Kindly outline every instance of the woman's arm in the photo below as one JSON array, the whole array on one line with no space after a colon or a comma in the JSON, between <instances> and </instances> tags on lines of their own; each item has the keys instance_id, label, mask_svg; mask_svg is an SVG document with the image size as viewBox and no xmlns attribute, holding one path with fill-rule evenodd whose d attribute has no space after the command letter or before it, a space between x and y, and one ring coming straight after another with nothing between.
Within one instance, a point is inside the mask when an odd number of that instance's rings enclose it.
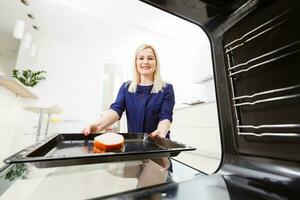
<instances>
[{"instance_id":1,"label":"woman's arm","mask_svg":"<svg viewBox=\"0 0 300 200\"><path fill-rule=\"evenodd\" d=\"M119 90L117 97L114 103L111 105L109 110L105 113L101 120L91 125L89 125L83 129L83 131L84 135L88 135L92 132L100 132L111 125L112 124L120 119L125 109L125 93L126 89L125 87L125 83L123 83Z\"/></svg>"},{"instance_id":2,"label":"woman's arm","mask_svg":"<svg viewBox=\"0 0 300 200\"><path fill-rule=\"evenodd\" d=\"M170 128L171 124L171 122L167 119L160 121L158 125L157 130L156 130L150 134L154 137L158 135L161 137L166 137L167 134Z\"/></svg>"},{"instance_id":3,"label":"woman's arm","mask_svg":"<svg viewBox=\"0 0 300 200\"><path fill-rule=\"evenodd\" d=\"M91 125L89 125L86 127L85 127L83 131L84 135L88 135L93 132L100 132L111 125L115 122L119 120L119 114L115 111L111 109L109 109L99 121Z\"/></svg>"},{"instance_id":4,"label":"woman's arm","mask_svg":"<svg viewBox=\"0 0 300 200\"><path fill-rule=\"evenodd\" d=\"M158 135L162 137L166 137L166 136L169 131L171 123L173 119L173 111L175 103L175 97L173 87L171 84L168 84L164 91L164 98L161 107L160 112L158 116L159 122L157 128L158 129L151 133L151 136L155 136Z\"/></svg>"}]
</instances>

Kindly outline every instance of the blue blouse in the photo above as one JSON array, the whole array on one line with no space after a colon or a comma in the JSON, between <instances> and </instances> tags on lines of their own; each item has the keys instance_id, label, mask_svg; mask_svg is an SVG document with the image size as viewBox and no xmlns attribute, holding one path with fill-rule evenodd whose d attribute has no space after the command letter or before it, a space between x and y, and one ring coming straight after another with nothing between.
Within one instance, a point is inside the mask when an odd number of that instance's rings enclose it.
<instances>
[{"instance_id":1,"label":"blue blouse","mask_svg":"<svg viewBox=\"0 0 300 200\"><path fill-rule=\"evenodd\" d=\"M115 101L109 108L117 112L120 119L125 109L126 111L128 132L137 133L151 133L156 130L159 122L167 118L171 123L172 121L173 109L175 104L175 100L173 86L170 84L166 84L162 91L155 93L151 93L153 85L145 86L137 85L137 89L135 93L128 92L128 88L131 82L123 83L119 90L117 97ZM167 135L169 139L169 132Z\"/></svg>"}]
</instances>

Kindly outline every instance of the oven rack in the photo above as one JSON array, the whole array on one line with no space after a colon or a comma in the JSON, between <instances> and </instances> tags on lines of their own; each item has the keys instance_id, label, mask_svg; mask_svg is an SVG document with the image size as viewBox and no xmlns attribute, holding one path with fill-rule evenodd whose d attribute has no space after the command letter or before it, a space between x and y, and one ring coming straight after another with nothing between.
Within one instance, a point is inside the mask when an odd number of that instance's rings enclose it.
<instances>
[{"instance_id":1,"label":"oven rack","mask_svg":"<svg viewBox=\"0 0 300 200\"><path fill-rule=\"evenodd\" d=\"M290 99L295 98L296 98L300 97L300 93L298 94L288 95L276 97L264 99L259 100L252 102L235 103L234 104L233 103L234 107L243 106L251 106L262 103L271 102L277 101Z\"/></svg>"},{"instance_id":2,"label":"oven rack","mask_svg":"<svg viewBox=\"0 0 300 200\"><path fill-rule=\"evenodd\" d=\"M257 97L263 95L275 93L280 92L291 90L295 89L300 88L300 84L297 84L297 85L281 88L270 90L269 90L262 92L256 93L249 95L245 95L232 98L232 100L238 100L248 98L252 98Z\"/></svg>"},{"instance_id":3,"label":"oven rack","mask_svg":"<svg viewBox=\"0 0 300 200\"><path fill-rule=\"evenodd\" d=\"M268 103L272 106L276 105L280 106L287 105L292 101L288 101L288 104L281 104L280 101L296 99L300 97L300 82L283 82L276 84L275 88L269 85L262 91L258 88L252 88L252 92L248 94L245 94L246 88L242 89L243 87L238 85L241 79L245 82L249 72L252 71L249 75L253 76L256 72L257 67L260 71L271 70L270 66L276 66L278 61L281 63L288 63L292 60L296 59L300 52L300 40L288 40L275 48L271 48L264 52L260 50L261 54L250 57L245 61L234 59L238 56L243 56L243 49L235 51L238 47L249 48L243 45L251 41L253 42L261 36L274 33L271 31L276 31L280 30L282 25L288 21L295 18L299 13L294 12L298 9L292 8L252 30L224 45L224 49L228 68L227 67L230 88L232 95L233 109L236 121L236 131L237 135L252 136L260 137L267 136L297 137L300 136L300 132L298 133L300 126L293 118L291 122L287 121L283 124L278 123L278 121L269 120L267 115L263 116L261 123L252 119L249 121L249 115L242 110L241 107L246 106L253 106L255 110L257 104ZM286 72L297 74L297 66L292 65L288 70L293 70ZM283 68L278 68L278 70L287 70ZM245 76L237 76L241 74L245 74ZM271 75L265 74L266 78ZM257 87L257 83L253 85ZM271 102L279 102L275 104ZM236 61L241 63L235 63ZM255 123L257 125L251 125Z\"/></svg>"},{"instance_id":4,"label":"oven rack","mask_svg":"<svg viewBox=\"0 0 300 200\"><path fill-rule=\"evenodd\" d=\"M244 63L239 64L229 68L228 71L230 71L229 76L233 76L244 72L247 72L256 68L279 60L295 54L300 53L300 47L299 47L296 45L300 44L300 41L297 41L267 53L252 59ZM280 56L273 57L267 60L265 60L261 62L250 66L250 67L233 72L230 72L233 70L239 68L243 66L247 66L248 64L253 62L264 58L268 56L273 55L276 53L280 53L280 52L290 48L294 47L296 46L296 49L283 54L278 55Z\"/></svg>"},{"instance_id":5,"label":"oven rack","mask_svg":"<svg viewBox=\"0 0 300 200\"><path fill-rule=\"evenodd\" d=\"M242 46L251 41L264 34L269 32L287 22L292 19L293 19L292 15L295 14L296 16L300 13L297 13L297 6L286 11L272 19L268 21L254 29L241 36L241 37L230 42L224 46L226 50L225 51L226 54L236 49L237 48Z\"/></svg>"},{"instance_id":6,"label":"oven rack","mask_svg":"<svg viewBox=\"0 0 300 200\"><path fill-rule=\"evenodd\" d=\"M274 132L270 133L261 133L245 132L238 132L237 134L241 136L250 136L263 137L270 136L275 137L273 136L278 137L300 137L300 133L272 133Z\"/></svg>"},{"instance_id":7,"label":"oven rack","mask_svg":"<svg viewBox=\"0 0 300 200\"><path fill-rule=\"evenodd\" d=\"M273 128L281 129L288 128L300 128L300 124L270 124L266 125L260 125L256 126L252 125L237 125L237 128L242 129L256 129L254 130ZM300 137L300 133L292 133L288 132L283 133L277 132L262 132L264 133L247 132L240 131L236 134L241 135L246 135L259 137L270 136L278 136L283 137L290 136L295 137Z\"/></svg>"},{"instance_id":8,"label":"oven rack","mask_svg":"<svg viewBox=\"0 0 300 200\"><path fill-rule=\"evenodd\" d=\"M300 124L272 124L272 125L270 124L268 125L260 125L256 126L252 125L239 125L236 127L241 128L247 128L256 129L271 128L300 128Z\"/></svg>"}]
</instances>

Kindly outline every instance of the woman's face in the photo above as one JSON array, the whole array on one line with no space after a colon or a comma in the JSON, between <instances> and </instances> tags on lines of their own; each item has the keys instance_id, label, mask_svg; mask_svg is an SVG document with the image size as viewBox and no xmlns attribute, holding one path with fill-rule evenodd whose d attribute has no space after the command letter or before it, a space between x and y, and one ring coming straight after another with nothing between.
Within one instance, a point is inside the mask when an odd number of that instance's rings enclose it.
<instances>
[{"instance_id":1,"label":"woman's face","mask_svg":"<svg viewBox=\"0 0 300 200\"><path fill-rule=\"evenodd\" d=\"M137 70L139 74L147 76L148 75L153 75L155 71L157 62L153 50L149 48L147 48L143 50L137 55L136 66Z\"/></svg>"}]
</instances>

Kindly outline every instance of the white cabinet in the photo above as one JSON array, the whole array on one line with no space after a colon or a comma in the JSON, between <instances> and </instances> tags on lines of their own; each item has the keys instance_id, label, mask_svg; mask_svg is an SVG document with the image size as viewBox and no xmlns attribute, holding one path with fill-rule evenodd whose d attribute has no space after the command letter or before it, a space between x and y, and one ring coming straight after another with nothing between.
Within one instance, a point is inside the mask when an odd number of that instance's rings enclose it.
<instances>
[{"instance_id":1,"label":"white cabinet","mask_svg":"<svg viewBox=\"0 0 300 200\"><path fill-rule=\"evenodd\" d=\"M215 102L211 102L209 103L205 103L183 108L176 109L174 110L173 121L171 129L171 139L197 148L197 151L186 152L182 152L179 156L175 158L203 171L207 173L211 173L215 171L220 163L221 155L221 147L219 127L218 122L217 107ZM204 159L206 163L202 163ZM210 169L206 169L208 165Z\"/></svg>"},{"instance_id":2,"label":"white cabinet","mask_svg":"<svg viewBox=\"0 0 300 200\"><path fill-rule=\"evenodd\" d=\"M174 118L172 126L173 129L182 128L213 128L217 128L218 126L218 120L216 103L215 102L212 102L208 103L204 103L192 106L191 106L175 109L173 118Z\"/></svg>"}]
</instances>

